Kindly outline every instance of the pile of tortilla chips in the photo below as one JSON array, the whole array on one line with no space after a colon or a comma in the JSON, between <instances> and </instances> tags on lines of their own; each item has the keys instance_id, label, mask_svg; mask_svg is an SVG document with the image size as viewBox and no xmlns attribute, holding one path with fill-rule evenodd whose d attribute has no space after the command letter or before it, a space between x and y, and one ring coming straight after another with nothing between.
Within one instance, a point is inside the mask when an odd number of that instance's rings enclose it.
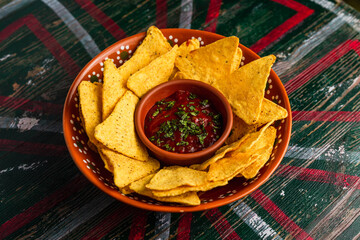
<instances>
[{"instance_id":1,"label":"pile of tortilla chips","mask_svg":"<svg viewBox=\"0 0 360 240\"><path fill-rule=\"evenodd\" d=\"M200 200L197 193L225 185L234 177L254 178L269 159L272 152L276 136L276 129L272 126L273 122L287 117L287 110L264 98L266 83L275 57L271 55L258 59L240 67L242 54L237 37L227 37L202 47L197 39L192 39L178 46L171 46L162 34L160 30L155 27L150 27L144 40L138 47L132 57L121 66L118 69L110 58L104 62L104 71L103 84L95 82L82 81L78 88L80 100L80 115L84 129L89 138L88 145L101 156L106 168L113 173L115 184L123 194L135 192L165 202L172 202L188 205L200 205ZM209 84L220 90L228 100L232 108L234 116L233 131L226 141L226 145L219 149L214 156L200 164L185 167L181 166L169 166L161 168L160 163L155 159L149 156L147 150L136 134L134 123L134 111L139 100L147 91L164 82L181 78L198 80Z\"/></svg>"}]
</instances>

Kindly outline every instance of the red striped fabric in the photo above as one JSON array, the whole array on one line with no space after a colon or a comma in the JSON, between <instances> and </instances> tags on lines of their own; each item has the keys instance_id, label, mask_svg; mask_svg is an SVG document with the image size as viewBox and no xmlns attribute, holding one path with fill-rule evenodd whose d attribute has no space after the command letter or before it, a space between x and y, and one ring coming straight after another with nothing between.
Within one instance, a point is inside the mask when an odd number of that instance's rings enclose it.
<instances>
[{"instance_id":1,"label":"red striped fabric","mask_svg":"<svg viewBox=\"0 0 360 240\"><path fill-rule=\"evenodd\" d=\"M278 223L296 239L307 240L313 239L312 237L308 235L305 231L289 218L279 207L264 194L261 190L257 189L250 196L264 208Z\"/></svg>"},{"instance_id":2,"label":"red striped fabric","mask_svg":"<svg viewBox=\"0 0 360 240\"><path fill-rule=\"evenodd\" d=\"M62 67L63 67L70 77L74 77L80 70L80 67L76 63L66 51L56 40L42 25L35 17L34 15L30 14L25 16L10 24L6 27L0 32L0 44L6 39L10 37L13 33L23 26L27 26L34 34L45 46L51 53L56 59Z\"/></svg>"},{"instance_id":3,"label":"red striped fabric","mask_svg":"<svg viewBox=\"0 0 360 240\"><path fill-rule=\"evenodd\" d=\"M205 31L216 32L217 20L220 10L222 1L220 0L210 0L210 3L208 9L207 15L205 20L205 24L209 24L209 26L204 29Z\"/></svg>"},{"instance_id":4,"label":"red striped fabric","mask_svg":"<svg viewBox=\"0 0 360 240\"><path fill-rule=\"evenodd\" d=\"M258 53L270 44L281 38L284 34L288 32L312 14L315 12L311 9L295 1L291 0L271 0L292 9L298 12L296 14L274 29L265 36L257 41L257 42L250 47L254 52Z\"/></svg>"},{"instance_id":5,"label":"red striped fabric","mask_svg":"<svg viewBox=\"0 0 360 240\"><path fill-rule=\"evenodd\" d=\"M60 203L64 201L78 192L89 183L82 175L75 178L68 183L32 206L25 210L21 213L15 216L0 226L0 239L4 238L8 236L24 226L39 216L45 213Z\"/></svg>"},{"instance_id":6,"label":"red striped fabric","mask_svg":"<svg viewBox=\"0 0 360 240\"><path fill-rule=\"evenodd\" d=\"M115 21L108 16L91 1L89 0L75 0L77 4L79 4L85 11L102 25L115 39L119 40L126 37L126 33L121 29Z\"/></svg>"},{"instance_id":7,"label":"red striped fabric","mask_svg":"<svg viewBox=\"0 0 360 240\"><path fill-rule=\"evenodd\" d=\"M232 227L231 225L217 208L213 208L215 209L208 210L205 215L212 223L213 226L217 231L222 239L227 240L239 240L241 239Z\"/></svg>"}]
</instances>

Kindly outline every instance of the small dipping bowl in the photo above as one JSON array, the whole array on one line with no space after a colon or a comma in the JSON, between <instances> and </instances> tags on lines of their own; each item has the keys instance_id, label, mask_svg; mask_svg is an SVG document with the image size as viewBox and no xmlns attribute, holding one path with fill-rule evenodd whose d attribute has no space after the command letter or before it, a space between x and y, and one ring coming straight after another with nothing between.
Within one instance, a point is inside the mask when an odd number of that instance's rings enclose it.
<instances>
[{"instance_id":1,"label":"small dipping bowl","mask_svg":"<svg viewBox=\"0 0 360 240\"><path fill-rule=\"evenodd\" d=\"M159 85L152 89L143 96L137 106L135 113L135 125L137 133L140 139L150 151L153 155L156 158L166 165L177 165L186 166L200 163L213 156L216 151L222 146L229 135L231 131L233 123L233 114L229 103L223 94L215 88L205 83L199 81L182 79L167 82ZM216 111L222 115L222 122L223 132L219 139L212 145L200 151L192 153L176 153L167 151L160 148L153 144L147 137L144 130L145 118L150 109L155 105L155 103L173 94L178 90L183 90L191 92L204 99L208 99Z\"/></svg>"}]
</instances>

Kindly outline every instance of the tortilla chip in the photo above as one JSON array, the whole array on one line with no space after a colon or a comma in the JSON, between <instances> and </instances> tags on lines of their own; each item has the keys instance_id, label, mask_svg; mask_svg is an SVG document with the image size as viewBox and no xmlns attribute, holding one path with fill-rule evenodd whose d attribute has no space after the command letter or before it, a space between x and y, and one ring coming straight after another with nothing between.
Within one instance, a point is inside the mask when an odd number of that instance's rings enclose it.
<instances>
[{"instance_id":1,"label":"tortilla chip","mask_svg":"<svg viewBox=\"0 0 360 240\"><path fill-rule=\"evenodd\" d=\"M177 187L173 189L161 191L157 190L152 190L153 195L159 197L164 197L175 196L189 192L207 191L217 187L226 185L229 182L226 180L221 180L219 181L213 181L215 182L206 181L203 185L195 186L183 186Z\"/></svg>"},{"instance_id":2,"label":"tortilla chip","mask_svg":"<svg viewBox=\"0 0 360 240\"><path fill-rule=\"evenodd\" d=\"M231 73L235 71L239 68L241 62L242 56L242 50L238 47L234 56L233 61L231 67Z\"/></svg>"},{"instance_id":3,"label":"tortilla chip","mask_svg":"<svg viewBox=\"0 0 360 240\"><path fill-rule=\"evenodd\" d=\"M227 157L238 154L238 153L242 153L246 152L250 150L255 150L263 147L265 146L260 143L264 143L266 138L265 137L267 133L266 132L269 127L273 122L270 122L264 126L259 130L255 132L249 133L245 136L243 140L235 150L231 152L227 153Z\"/></svg>"},{"instance_id":4,"label":"tortilla chip","mask_svg":"<svg viewBox=\"0 0 360 240\"><path fill-rule=\"evenodd\" d=\"M261 112L259 118L256 123L258 125L262 125L272 121L274 121L286 118L288 115L288 113L286 109L280 106L268 99L264 98L262 103Z\"/></svg>"},{"instance_id":5,"label":"tortilla chip","mask_svg":"<svg viewBox=\"0 0 360 240\"><path fill-rule=\"evenodd\" d=\"M181 44L178 51L178 56L175 61L175 62L180 59L185 58L190 52L199 48L200 47L200 43L198 39L189 39Z\"/></svg>"},{"instance_id":6,"label":"tortilla chip","mask_svg":"<svg viewBox=\"0 0 360 240\"><path fill-rule=\"evenodd\" d=\"M270 73L271 67L275 60L275 56L271 55L266 57L255 60L241 67L230 75L229 77L223 79L223 81L219 81L215 86L221 91L228 100L232 107L235 114L242 119L249 125L256 123L259 117L264 96L267 79ZM182 71L184 70L178 68Z\"/></svg>"},{"instance_id":7,"label":"tortilla chip","mask_svg":"<svg viewBox=\"0 0 360 240\"><path fill-rule=\"evenodd\" d=\"M148 188L154 190L167 190L175 188L181 186L196 186L203 185L206 181L206 172L202 171L199 171L185 167L177 166L169 166L171 167L166 167L162 169L157 173L155 175L151 180L146 186Z\"/></svg>"},{"instance_id":8,"label":"tortilla chip","mask_svg":"<svg viewBox=\"0 0 360 240\"><path fill-rule=\"evenodd\" d=\"M205 170L212 164L225 157L231 157L231 156L240 152L245 152L249 149L253 147L253 146L261 137L263 133L272 123L273 122L270 122L259 130L260 131L249 133L242 137L241 139L234 142L229 145L226 145L219 149L215 154L215 155L204 162L200 164L195 164L190 166L190 168L197 170Z\"/></svg>"},{"instance_id":9,"label":"tortilla chip","mask_svg":"<svg viewBox=\"0 0 360 240\"><path fill-rule=\"evenodd\" d=\"M126 82L127 78L124 78L121 71L117 68L111 59L107 59L104 63L104 75L103 79L104 83L103 85L102 104L103 102L102 109L102 119L105 120L109 116L116 104L122 96L126 91Z\"/></svg>"},{"instance_id":10,"label":"tortilla chip","mask_svg":"<svg viewBox=\"0 0 360 240\"><path fill-rule=\"evenodd\" d=\"M98 152L97 147L96 145L89 140L88 140L87 144L89 148L93 151L97 153Z\"/></svg>"},{"instance_id":11,"label":"tortilla chip","mask_svg":"<svg viewBox=\"0 0 360 240\"><path fill-rule=\"evenodd\" d=\"M135 192L129 188L129 185L128 185L123 188L119 188L119 191L124 194L126 195Z\"/></svg>"},{"instance_id":12,"label":"tortilla chip","mask_svg":"<svg viewBox=\"0 0 360 240\"><path fill-rule=\"evenodd\" d=\"M127 82L127 87L135 93L138 97L142 97L148 91L158 85L167 81L172 73L174 66L174 62L177 55L178 46L176 44L171 51L159 57L154 60L148 65L141 69L130 77Z\"/></svg>"},{"instance_id":13,"label":"tortilla chip","mask_svg":"<svg viewBox=\"0 0 360 240\"><path fill-rule=\"evenodd\" d=\"M171 80L182 79L186 79L185 75L181 72L179 71L177 72L176 72L172 78L171 79Z\"/></svg>"},{"instance_id":14,"label":"tortilla chip","mask_svg":"<svg viewBox=\"0 0 360 240\"><path fill-rule=\"evenodd\" d=\"M215 155L204 162L200 164L195 164L190 166L190 168L197 170L205 170L213 163L214 163L222 158L228 153L234 151L239 148L240 144L248 138L251 136L248 134L247 134L239 140L229 145L226 145L222 147L218 150L216 151Z\"/></svg>"},{"instance_id":15,"label":"tortilla chip","mask_svg":"<svg viewBox=\"0 0 360 240\"><path fill-rule=\"evenodd\" d=\"M99 151L102 153L99 155L112 165L113 168L114 180L115 185L120 188L124 188L131 183L152 173L156 171L160 167L160 163L155 159L149 157L146 161L138 161L116 152L111 150L107 148L101 148Z\"/></svg>"},{"instance_id":16,"label":"tortilla chip","mask_svg":"<svg viewBox=\"0 0 360 240\"><path fill-rule=\"evenodd\" d=\"M106 66L104 63L104 79L103 102L103 121L107 118L113 110L116 104L120 98L124 93L123 89L125 89L127 81L129 77L140 69L148 65L151 61L165 53L167 53L171 48L170 44L168 43L166 39L158 28L151 26L147 31L146 36L141 44L137 48L132 57L121 66L119 67L117 72L113 70L113 65L110 64L111 60L104 61L109 63ZM106 74L108 66L111 71L111 74ZM109 77L105 76L108 75Z\"/></svg>"},{"instance_id":17,"label":"tortilla chip","mask_svg":"<svg viewBox=\"0 0 360 240\"><path fill-rule=\"evenodd\" d=\"M270 157L270 156L272 152L276 136L276 129L271 126L264 132L262 140L263 140L263 144L267 146L262 148L262 150L258 150L259 156L253 163L240 172L242 176L243 176L248 179L255 177L260 169L263 167Z\"/></svg>"},{"instance_id":18,"label":"tortilla chip","mask_svg":"<svg viewBox=\"0 0 360 240\"><path fill-rule=\"evenodd\" d=\"M226 154L225 157L214 163L210 165L208 175L208 181L230 180L252 164L259 161L264 164L265 164L271 153L272 148L276 135L276 130L274 127L266 125L259 132L248 134L251 136L245 140L240 144L239 148L229 154ZM265 156L266 160L263 160Z\"/></svg>"},{"instance_id":19,"label":"tortilla chip","mask_svg":"<svg viewBox=\"0 0 360 240\"><path fill-rule=\"evenodd\" d=\"M92 83L88 81L83 81L78 85L79 101L79 112L83 127L90 141L96 145L97 141L94 136L95 128L97 125L101 123L101 102L102 84L96 82Z\"/></svg>"},{"instance_id":20,"label":"tortilla chip","mask_svg":"<svg viewBox=\"0 0 360 240\"><path fill-rule=\"evenodd\" d=\"M113 173L114 169L114 167L111 161L105 156L104 156L102 152L107 150L109 149L105 147L100 144L100 146L98 148L98 152L104 164L105 170L106 168L109 172Z\"/></svg>"},{"instance_id":21,"label":"tortilla chip","mask_svg":"<svg viewBox=\"0 0 360 240\"><path fill-rule=\"evenodd\" d=\"M179 56L175 64L178 69L183 73L186 79L192 79L201 81L209 84L213 84L217 81L222 81L222 79L227 78L231 74L234 69L234 58L238 58L237 54L239 53L238 50L239 39L236 37L227 37L192 51L184 57Z\"/></svg>"},{"instance_id":22,"label":"tortilla chip","mask_svg":"<svg viewBox=\"0 0 360 240\"><path fill-rule=\"evenodd\" d=\"M243 169L248 166L253 162L255 161L258 154L252 153L239 153L233 156L223 158L216 162L210 165L207 175L208 180L211 181L229 180L233 178L235 176Z\"/></svg>"},{"instance_id":23,"label":"tortilla chip","mask_svg":"<svg viewBox=\"0 0 360 240\"><path fill-rule=\"evenodd\" d=\"M233 115L233 125L230 136L226 139L225 144L230 144L240 139L248 133L255 132L257 128L257 125L249 125L247 124L241 119L234 114Z\"/></svg>"},{"instance_id":24,"label":"tortilla chip","mask_svg":"<svg viewBox=\"0 0 360 240\"><path fill-rule=\"evenodd\" d=\"M134 112L137 104L139 100L137 96L132 93L131 91L127 91L119 101L115 107L115 108L109 117L95 128L95 138L105 146L126 156L139 160L148 160L148 153L145 147L140 140L139 140L135 130L134 119Z\"/></svg>"},{"instance_id":25,"label":"tortilla chip","mask_svg":"<svg viewBox=\"0 0 360 240\"><path fill-rule=\"evenodd\" d=\"M153 195L152 191L147 188L146 187L146 186L150 181L153 178L154 174L152 174L130 184L130 189L134 191L139 194L150 197L159 201L168 202L173 202L188 205L198 205L201 203L199 198L196 192L187 192L187 193L176 196L166 197L157 197Z\"/></svg>"}]
</instances>

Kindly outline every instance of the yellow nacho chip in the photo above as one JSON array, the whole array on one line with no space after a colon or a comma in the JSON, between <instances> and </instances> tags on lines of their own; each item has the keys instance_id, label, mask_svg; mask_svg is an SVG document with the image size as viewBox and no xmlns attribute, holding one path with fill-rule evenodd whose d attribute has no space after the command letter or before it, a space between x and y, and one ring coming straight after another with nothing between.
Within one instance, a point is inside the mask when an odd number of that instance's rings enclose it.
<instances>
[{"instance_id":1,"label":"yellow nacho chip","mask_svg":"<svg viewBox=\"0 0 360 240\"><path fill-rule=\"evenodd\" d=\"M268 160L272 150L273 145L276 135L276 129L272 126L261 129L258 133L249 134L255 136L249 141L250 138L244 141L240 147L215 163L211 164L207 175L209 181L230 180L252 164L259 162L263 163L261 166ZM243 149L243 151L239 151L239 149ZM257 138L256 135L261 135ZM258 164L254 165L258 167Z\"/></svg>"},{"instance_id":2,"label":"yellow nacho chip","mask_svg":"<svg viewBox=\"0 0 360 240\"><path fill-rule=\"evenodd\" d=\"M239 173L243 176L248 179L255 177L260 169L263 167L270 157L270 156L272 152L276 136L276 129L271 126L264 132L262 142L263 140L263 144L267 146L258 151L259 155L255 162L254 162Z\"/></svg>"},{"instance_id":3,"label":"yellow nacho chip","mask_svg":"<svg viewBox=\"0 0 360 240\"><path fill-rule=\"evenodd\" d=\"M181 72L179 71L177 71L171 79L171 80L182 79L186 79L185 75Z\"/></svg>"},{"instance_id":4,"label":"yellow nacho chip","mask_svg":"<svg viewBox=\"0 0 360 240\"><path fill-rule=\"evenodd\" d=\"M272 122L266 125L256 132L249 133L242 137L241 139L234 142L228 145L226 145L219 149L215 154L215 155L204 162L200 164L195 164L190 166L190 168L198 170L205 170L212 164L225 157L229 157L240 152L245 152L249 149L253 147L253 146L261 137L263 133L272 123Z\"/></svg>"},{"instance_id":5,"label":"yellow nacho chip","mask_svg":"<svg viewBox=\"0 0 360 240\"><path fill-rule=\"evenodd\" d=\"M124 78L121 71L117 68L111 59L107 59L104 63L103 91L102 98L102 119L105 120L110 114L118 101L126 91L126 82L127 78Z\"/></svg>"},{"instance_id":6,"label":"yellow nacho chip","mask_svg":"<svg viewBox=\"0 0 360 240\"><path fill-rule=\"evenodd\" d=\"M132 93L131 91L127 91L119 101L111 114L105 121L98 125L95 129L95 138L105 146L113 150L123 154L129 157L139 160L148 160L148 153L145 147L140 140L139 140L135 130L134 119L134 114L136 106L139 100L137 96Z\"/></svg>"},{"instance_id":7,"label":"yellow nacho chip","mask_svg":"<svg viewBox=\"0 0 360 240\"><path fill-rule=\"evenodd\" d=\"M183 58L186 58L186 55L190 53L190 52L199 48L200 47L200 43L198 39L189 39L180 45L178 52L178 58L177 56L176 61Z\"/></svg>"},{"instance_id":8,"label":"yellow nacho chip","mask_svg":"<svg viewBox=\"0 0 360 240\"><path fill-rule=\"evenodd\" d=\"M167 53L171 48L170 44L168 43L166 39L158 28L151 26L147 31L146 36L141 44L137 48L132 57L121 66L119 67L117 72L113 70L113 66L110 64L111 60L104 61L107 65L104 64L104 80L103 103L103 121L107 118L113 110L116 104L120 98L124 93L123 89L125 89L127 81L129 77L140 69L148 65L151 61L165 53ZM105 71L107 66L111 70L111 74L107 77Z\"/></svg>"},{"instance_id":9,"label":"yellow nacho chip","mask_svg":"<svg viewBox=\"0 0 360 240\"><path fill-rule=\"evenodd\" d=\"M231 73L235 71L239 68L241 62L242 56L242 50L238 47L234 56L233 61L231 67Z\"/></svg>"},{"instance_id":10,"label":"yellow nacho chip","mask_svg":"<svg viewBox=\"0 0 360 240\"><path fill-rule=\"evenodd\" d=\"M206 170L209 166L222 158L227 154L230 152L234 151L239 148L240 144L248 138L249 138L249 134L247 134L239 140L228 145L226 145L222 147L218 150L216 151L215 155L204 162L200 164L195 164L190 166L190 168L197 170Z\"/></svg>"},{"instance_id":11,"label":"yellow nacho chip","mask_svg":"<svg viewBox=\"0 0 360 240\"><path fill-rule=\"evenodd\" d=\"M111 163L113 168L114 180L115 185L120 188L124 188L131 183L152 173L156 171L160 167L160 163L155 159L149 157L146 161L140 161L133 159L121 154L106 148L102 148L99 150L101 153L101 157L106 159L107 162Z\"/></svg>"},{"instance_id":12,"label":"yellow nacho chip","mask_svg":"<svg viewBox=\"0 0 360 240\"><path fill-rule=\"evenodd\" d=\"M229 182L226 180L221 180L219 181L215 181L213 182L207 181L203 184L198 186L182 186L174 188L175 189L166 190L160 191L162 190L152 190L153 195L159 197L164 197L175 196L189 192L207 191L217 187L226 185Z\"/></svg>"},{"instance_id":13,"label":"yellow nacho chip","mask_svg":"<svg viewBox=\"0 0 360 240\"><path fill-rule=\"evenodd\" d=\"M157 172L146 187L153 190L167 190L175 188L181 186L196 186L203 185L206 181L206 172L197 170L191 169L187 167L177 166L169 166L171 167L166 167Z\"/></svg>"},{"instance_id":14,"label":"yellow nacho chip","mask_svg":"<svg viewBox=\"0 0 360 240\"><path fill-rule=\"evenodd\" d=\"M158 197L154 196L151 190L147 188L146 187L146 186L150 181L153 178L154 174L152 174L130 184L130 189L134 191L139 194L150 197L157 200L165 202L173 202L188 205L198 205L200 204L200 200L196 192L188 192L177 196L163 197Z\"/></svg>"},{"instance_id":15,"label":"yellow nacho chip","mask_svg":"<svg viewBox=\"0 0 360 240\"><path fill-rule=\"evenodd\" d=\"M83 127L91 143L96 144L97 142L94 136L95 128L101 121L101 102L102 84L96 82L92 83L88 81L82 81L78 87L80 112L79 112Z\"/></svg>"},{"instance_id":16,"label":"yellow nacho chip","mask_svg":"<svg viewBox=\"0 0 360 240\"><path fill-rule=\"evenodd\" d=\"M184 57L179 56L175 64L178 69L183 73L185 78L190 79L198 80L209 84L213 84L217 81L219 81L229 76L234 68L234 58L238 58L238 49L239 39L236 37L227 37L192 51Z\"/></svg>"},{"instance_id":17,"label":"yellow nacho chip","mask_svg":"<svg viewBox=\"0 0 360 240\"><path fill-rule=\"evenodd\" d=\"M208 180L211 181L229 180L231 179L239 173L239 171L250 165L255 160L258 155L259 154L249 153L239 153L233 156L223 158L216 162L210 165L207 175Z\"/></svg>"},{"instance_id":18,"label":"yellow nacho chip","mask_svg":"<svg viewBox=\"0 0 360 240\"><path fill-rule=\"evenodd\" d=\"M245 121L248 125L254 124L258 119L260 114L262 102L264 97L266 82L270 73L271 67L275 60L275 56L271 55L253 61L241 67L232 73L228 78L224 78L223 81L219 81L215 85L224 95L228 100L232 107L235 114Z\"/></svg>"},{"instance_id":19,"label":"yellow nacho chip","mask_svg":"<svg viewBox=\"0 0 360 240\"><path fill-rule=\"evenodd\" d=\"M255 132L257 128L257 125L250 125L246 124L243 120L238 117L237 115L233 114L233 126L231 132L231 133L224 143L229 144L230 144L240 139L248 133Z\"/></svg>"},{"instance_id":20,"label":"yellow nacho chip","mask_svg":"<svg viewBox=\"0 0 360 240\"><path fill-rule=\"evenodd\" d=\"M256 123L258 125L262 125L269 122L278 120L283 119L287 117L288 113L286 109L280 106L268 99L264 98L262 103L261 112L259 118Z\"/></svg>"},{"instance_id":21,"label":"yellow nacho chip","mask_svg":"<svg viewBox=\"0 0 360 240\"><path fill-rule=\"evenodd\" d=\"M135 93L138 97L142 97L146 92L158 85L167 81L172 73L174 66L174 62L177 55L178 46L176 44L169 52L162 55L151 62L146 66L137 72L130 76L127 82L127 87Z\"/></svg>"},{"instance_id":22,"label":"yellow nacho chip","mask_svg":"<svg viewBox=\"0 0 360 240\"><path fill-rule=\"evenodd\" d=\"M266 132L269 127L273 122L270 122L262 127L261 129L255 132L249 133L245 136L242 142L240 143L238 148L233 151L229 153L227 153L228 156L235 155L238 153L247 152L247 151L256 149L264 147L264 146L260 144L264 142L264 135L266 135Z\"/></svg>"}]
</instances>

